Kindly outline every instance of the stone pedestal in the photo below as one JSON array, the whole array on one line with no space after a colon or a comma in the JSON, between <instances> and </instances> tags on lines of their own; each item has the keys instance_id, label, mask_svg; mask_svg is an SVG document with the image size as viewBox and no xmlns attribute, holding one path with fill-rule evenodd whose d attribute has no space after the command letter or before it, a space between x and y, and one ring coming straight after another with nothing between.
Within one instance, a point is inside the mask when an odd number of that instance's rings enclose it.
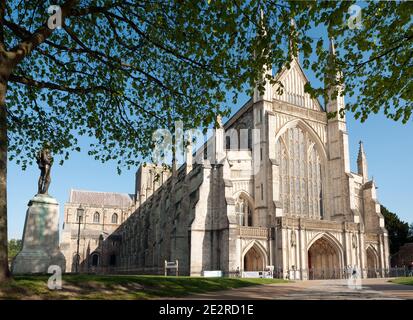
<instances>
[{"instance_id":1,"label":"stone pedestal","mask_svg":"<svg viewBox=\"0 0 413 320\"><path fill-rule=\"evenodd\" d=\"M37 194L33 199L29 201L29 207L27 211L23 236L23 246L22 250L16 257L13 262L12 269L12 274L47 273L49 266L54 265L59 265L64 273L65 269L65 259L59 248L59 205L56 199L48 195L42 194Z\"/></svg>"}]
</instances>

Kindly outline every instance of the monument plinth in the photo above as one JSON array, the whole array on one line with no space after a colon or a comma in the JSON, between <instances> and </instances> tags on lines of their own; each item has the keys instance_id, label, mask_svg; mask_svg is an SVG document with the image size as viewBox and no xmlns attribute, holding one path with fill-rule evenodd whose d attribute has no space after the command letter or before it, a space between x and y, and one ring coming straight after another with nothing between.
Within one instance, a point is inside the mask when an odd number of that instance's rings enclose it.
<instances>
[{"instance_id":1,"label":"monument plinth","mask_svg":"<svg viewBox=\"0 0 413 320\"><path fill-rule=\"evenodd\" d=\"M29 201L23 236L23 246L22 251L18 254L13 262L12 271L15 274L40 273L47 273L49 266L53 265L57 265L61 267L63 273L65 268L65 259L59 248L59 205L56 199L46 194L37 194L34 198Z\"/></svg>"},{"instance_id":2,"label":"monument plinth","mask_svg":"<svg viewBox=\"0 0 413 320\"><path fill-rule=\"evenodd\" d=\"M29 201L27 210L22 243L22 249L13 261L12 269L12 273L17 274L40 273L48 273L48 268L52 265L59 265L63 273L65 270L65 259L59 248L59 205L56 199L47 194L50 183L50 173L53 160L47 147L38 152L37 161L41 173L38 184L38 192L33 199Z\"/></svg>"}]
</instances>

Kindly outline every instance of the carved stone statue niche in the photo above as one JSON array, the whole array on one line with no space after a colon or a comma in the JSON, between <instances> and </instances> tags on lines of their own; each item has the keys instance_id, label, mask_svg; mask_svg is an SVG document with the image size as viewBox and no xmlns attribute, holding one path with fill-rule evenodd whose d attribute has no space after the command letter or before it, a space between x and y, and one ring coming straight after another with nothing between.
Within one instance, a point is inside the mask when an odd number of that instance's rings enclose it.
<instances>
[{"instance_id":1,"label":"carved stone statue niche","mask_svg":"<svg viewBox=\"0 0 413 320\"><path fill-rule=\"evenodd\" d=\"M358 246L357 243L357 238L356 234L353 234L352 237L352 245L355 250Z\"/></svg>"},{"instance_id":2,"label":"carved stone statue niche","mask_svg":"<svg viewBox=\"0 0 413 320\"><path fill-rule=\"evenodd\" d=\"M38 183L38 194L48 194L48 189L50 185L51 181L50 173L53 160L53 159L50 152L50 150L46 147L39 151L36 157L37 163L40 170L41 171Z\"/></svg>"},{"instance_id":3,"label":"carved stone statue niche","mask_svg":"<svg viewBox=\"0 0 413 320\"><path fill-rule=\"evenodd\" d=\"M296 234L294 230L291 230L291 247L295 247L296 245L296 240L297 242L296 238Z\"/></svg>"}]
</instances>

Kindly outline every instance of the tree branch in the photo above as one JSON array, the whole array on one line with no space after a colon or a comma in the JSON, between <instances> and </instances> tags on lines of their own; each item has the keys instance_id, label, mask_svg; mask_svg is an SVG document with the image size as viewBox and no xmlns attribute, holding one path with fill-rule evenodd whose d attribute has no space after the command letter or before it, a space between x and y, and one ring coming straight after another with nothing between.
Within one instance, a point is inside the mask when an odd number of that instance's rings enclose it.
<instances>
[{"instance_id":1,"label":"tree branch","mask_svg":"<svg viewBox=\"0 0 413 320\"><path fill-rule=\"evenodd\" d=\"M99 7L97 6L90 6L86 8L76 9L72 9L70 12L70 16L84 16L89 14L98 13L102 13L106 12L111 9L122 5L124 1L119 1L112 4L107 4L109 5Z\"/></svg>"},{"instance_id":2,"label":"tree branch","mask_svg":"<svg viewBox=\"0 0 413 320\"><path fill-rule=\"evenodd\" d=\"M82 87L72 87L45 81L39 81L26 77L12 74L9 78L9 81L38 88L39 89L46 89L63 91L71 93L80 94L86 94L93 91L106 91L111 92L111 89L104 86L95 86L86 88Z\"/></svg>"},{"instance_id":3,"label":"tree branch","mask_svg":"<svg viewBox=\"0 0 413 320\"><path fill-rule=\"evenodd\" d=\"M180 54L180 53L173 49L163 45L156 41L152 39L145 33L132 21L124 16L119 16L111 12L105 12L104 14L113 30L114 26L113 20L109 18L111 17L128 24L131 28L146 40L158 48L168 53L173 55L177 58L190 63L194 65L207 71L212 72L209 68L209 66L203 64L190 58Z\"/></svg>"},{"instance_id":4,"label":"tree branch","mask_svg":"<svg viewBox=\"0 0 413 320\"><path fill-rule=\"evenodd\" d=\"M386 50L380 54L365 61L361 63L352 66L356 68L356 70L357 70L364 65L371 62L381 58L386 55L393 51L398 49L404 45L405 45L405 42L403 41L408 41L413 39L413 34L400 39L400 43L396 46L390 48Z\"/></svg>"},{"instance_id":5,"label":"tree branch","mask_svg":"<svg viewBox=\"0 0 413 320\"><path fill-rule=\"evenodd\" d=\"M96 59L112 68L118 68L124 72L128 72L129 76L135 80L139 80L139 79L130 74L128 71L111 63L110 60L113 59L116 61L116 58L108 57L104 54L100 52L89 49L75 34L75 33L68 28L64 27L66 32L71 36L74 41L82 48L71 48L52 42L48 40L45 40L44 43L59 50L70 52L74 52L79 53L88 54L96 58ZM13 23L9 21L5 21L6 26L20 38L23 39L26 37L30 36L30 32L20 26ZM178 94L182 94L171 89L165 85L157 79L139 69L137 72L144 73L146 77L154 81L163 88L167 90ZM130 65L123 64L122 62L118 60L119 64L120 64L126 67L130 67Z\"/></svg>"},{"instance_id":6,"label":"tree branch","mask_svg":"<svg viewBox=\"0 0 413 320\"><path fill-rule=\"evenodd\" d=\"M125 68L127 68L137 72L145 76L148 80L157 84L162 88L175 94L180 96L189 97L182 92L177 91L165 84L160 80L149 73L136 66L126 63L121 60L115 57L109 56L101 52L93 50L87 47L76 35L71 29L66 26L63 26L64 29L75 42L82 48L91 55L100 61L112 68L118 69L122 71L126 71ZM115 61L117 65L114 64L110 61Z\"/></svg>"},{"instance_id":7,"label":"tree branch","mask_svg":"<svg viewBox=\"0 0 413 320\"><path fill-rule=\"evenodd\" d=\"M118 92L108 87L104 86L97 86L85 88L83 87L72 87L44 81L37 81L33 79L27 77L11 74L8 81L34 87L41 89L57 90L77 94L81 95L89 93L93 91L103 91L108 93L112 95L118 95ZM129 103L140 110L164 122L164 119L159 116L153 111L151 111L141 106L124 95L122 98Z\"/></svg>"},{"instance_id":8,"label":"tree branch","mask_svg":"<svg viewBox=\"0 0 413 320\"><path fill-rule=\"evenodd\" d=\"M6 6L6 0L0 0L0 50L5 50L4 39L4 21Z\"/></svg>"},{"instance_id":9,"label":"tree branch","mask_svg":"<svg viewBox=\"0 0 413 320\"><path fill-rule=\"evenodd\" d=\"M36 34L42 29L48 37L52 31L45 25L33 34L19 25L9 21L5 21L5 25L15 34L22 39L34 39L34 44L23 46L21 44L28 43L29 40L23 40L23 42L16 47L20 49L21 58L15 57L15 65L41 43L45 43L53 47L63 51L89 54L108 66L112 68L117 68L127 73L136 80L125 68L131 69L145 76L149 80L164 89L169 91L174 94L181 96L188 97L188 96L181 92L177 91L164 83L159 79L153 76L149 73L136 66L128 64L114 57L109 57L101 52L90 49L79 39L73 31L63 24L63 27L69 35L81 48L69 48L55 43L48 40L44 36L40 36L40 40L36 40ZM206 66L183 56L180 56L171 50L151 41L155 45L172 54L194 64L198 64L198 67L206 68ZM123 18L104 11L119 5L119 2L118 4L100 8L96 7L91 8L92 11L101 12L105 12L118 19L122 19ZM73 11L73 9L65 16L70 16L71 14L78 15L86 14L87 9L81 9L84 11ZM150 39L138 28L134 25L143 37L144 36L149 41ZM74 0L69 0L66 4L77 2ZM62 7L62 15L63 13L63 5ZM117 66L112 61L116 62ZM70 9L66 9L67 12Z\"/></svg>"},{"instance_id":10,"label":"tree branch","mask_svg":"<svg viewBox=\"0 0 413 320\"><path fill-rule=\"evenodd\" d=\"M31 33L26 29L10 21L6 20L4 22L5 26L9 28L16 36L22 39L26 39L24 38L30 37ZM66 47L62 45L54 43L49 40L45 40L44 43L48 44L50 46L62 51L70 52L83 53L87 53L83 50L78 50L80 49Z\"/></svg>"},{"instance_id":11,"label":"tree branch","mask_svg":"<svg viewBox=\"0 0 413 320\"><path fill-rule=\"evenodd\" d=\"M140 46L138 45L130 45L124 42L120 35L118 33L117 27L113 20L109 15L105 13L104 15L108 22L114 34L116 39L119 44L125 47L131 51L135 51L135 50L139 49Z\"/></svg>"},{"instance_id":12,"label":"tree branch","mask_svg":"<svg viewBox=\"0 0 413 320\"><path fill-rule=\"evenodd\" d=\"M53 30L48 27L46 22L32 34L20 43L14 48L12 50L14 56L12 60L13 66L17 65L21 60L32 52L35 48L46 40L52 34ZM77 0L68 0L61 6L62 22L64 26L64 19L68 16L70 11L74 5L79 1Z\"/></svg>"}]
</instances>

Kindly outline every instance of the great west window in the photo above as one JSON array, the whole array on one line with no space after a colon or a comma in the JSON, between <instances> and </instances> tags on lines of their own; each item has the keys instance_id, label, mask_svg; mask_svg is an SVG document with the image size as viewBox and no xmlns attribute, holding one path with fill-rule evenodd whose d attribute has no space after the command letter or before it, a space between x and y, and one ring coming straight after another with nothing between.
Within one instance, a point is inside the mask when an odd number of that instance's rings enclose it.
<instances>
[{"instance_id":1,"label":"great west window","mask_svg":"<svg viewBox=\"0 0 413 320\"><path fill-rule=\"evenodd\" d=\"M278 140L276 146L276 154L280 168L279 167L280 191L280 198L283 208L284 213L292 215L301 215L314 218L323 218L323 192L322 185L323 179L322 175L323 171L323 164L316 146L307 132L303 131L300 127L293 127L284 132Z\"/></svg>"}]
</instances>

